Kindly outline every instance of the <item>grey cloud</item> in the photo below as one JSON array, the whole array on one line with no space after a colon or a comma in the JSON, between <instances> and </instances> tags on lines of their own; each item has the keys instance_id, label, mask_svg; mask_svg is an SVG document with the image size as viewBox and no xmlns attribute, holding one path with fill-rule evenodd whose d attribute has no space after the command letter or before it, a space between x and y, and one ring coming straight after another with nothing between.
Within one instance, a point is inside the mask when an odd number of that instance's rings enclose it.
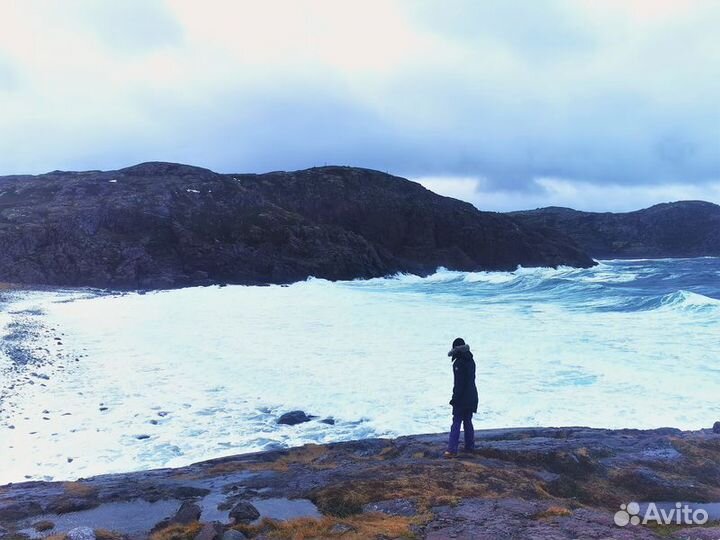
<instances>
[{"instance_id":1,"label":"grey cloud","mask_svg":"<svg viewBox=\"0 0 720 540\"><path fill-rule=\"evenodd\" d=\"M393 150L402 147L400 134L392 132L392 127L370 110L361 106L340 91L325 92L319 100L317 88L298 83L290 87L281 84L279 89L267 90L260 95L235 88L178 117L174 106L164 106L162 112L156 119L162 127L163 135L157 140L148 140L143 143L144 148L160 147L158 152L175 160L195 162L225 172L259 172L282 169L295 169L328 164L364 165L389 170L394 163ZM391 150L383 147L387 144L391 144Z\"/></svg>"},{"instance_id":2,"label":"grey cloud","mask_svg":"<svg viewBox=\"0 0 720 540\"><path fill-rule=\"evenodd\" d=\"M568 3L555 0L538 0L531 2L523 0L508 0L501 2L480 2L473 0L457 0L445 3L440 10L435 0L408 0L406 4L409 13L422 25L431 31L441 33L451 39L480 44L485 39L491 39L531 62L540 62L568 55L585 54L592 51L595 45L594 37L584 29L581 21L574 16L574 11Z\"/></svg>"},{"instance_id":3,"label":"grey cloud","mask_svg":"<svg viewBox=\"0 0 720 540\"><path fill-rule=\"evenodd\" d=\"M182 41L183 35L182 29L165 3L160 0L125 0L121 2L88 0L71 0L54 5L51 9L55 10L55 16L79 30L91 33L102 43L116 53L127 54L137 54L163 47L177 45Z\"/></svg>"},{"instance_id":4,"label":"grey cloud","mask_svg":"<svg viewBox=\"0 0 720 540\"><path fill-rule=\"evenodd\" d=\"M720 9L700 7L683 21L647 27L648 36L627 35L582 17L577 3L555 1L492 3L459 0L455 2L402 2L398 4L414 26L450 47L438 50L439 59L416 58L370 82L366 76L312 64L300 71L274 65L236 68L228 62L228 79L216 85L194 85L206 76L204 66L190 65L185 86L178 91L157 92L138 87L131 94L134 114L119 119L108 110L106 122L83 123L81 114L76 122L81 129L49 128L32 136L33 150L18 149L14 138L0 131L0 168L7 172L36 172L58 168L109 168L152 159L188 162L226 172L291 169L334 163L375 168L410 177L483 177L483 194L496 193L504 200L521 193L529 203L557 195L538 186L537 177L550 177L600 186L650 187L663 184L699 186L720 180L720 111L716 106L720 93L707 51L720 50L720 40L707 20L720 15ZM183 47L183 30L161 3L112 4L75 2L75 23L98 34L114 50L138 55L155 47Z\"/></svg>"}]
</instances>

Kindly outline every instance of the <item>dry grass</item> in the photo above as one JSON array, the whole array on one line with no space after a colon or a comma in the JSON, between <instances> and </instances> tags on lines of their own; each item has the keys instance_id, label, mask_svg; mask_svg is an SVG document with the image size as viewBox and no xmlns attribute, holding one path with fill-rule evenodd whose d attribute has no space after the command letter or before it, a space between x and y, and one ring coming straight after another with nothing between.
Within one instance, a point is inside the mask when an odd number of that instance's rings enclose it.
<instances>
[{"instance_id":1,"label":"dry grass","mask_svg":"<svg viewBox=\"0 0 720 540\"><path fill-rule=\"evenodd\" d=\"M240 461L231 461L217 464L213 466L205 472L201 474L188 474L174 475L174 478L188 480L205 477L220 476L247 470L251 463Z\"/></svg>"},{"instance_id":2,"label":"dry grass","mask_svg":"<svg viewBox=\"0 0 720 540\"><path fill-rule=\"evenodd\" d=\"M399 454L399 450L394 446L387 446L381 450L377 457L379 459L384 460L396 458Z\"/></svg>"},{"instance_id":3,"label":"dry grass","mask_svg":"<svg viewBox=\"0 0 720 540\"><path fill-rule=\"evenodd\" d=\"M122 540L126 537L121 534L105 529L95 529L96 540Z\"/></svg>"},{"instance_id":4,"label":"dry grass","mask_svg":"<svg viewBox=\"0 0 720 540\"><path fill-rule=\"evenodd\" d=\"M702 479L703 483L708 484L712 487L717 487L720 483L720 468L717 467L717 463L720 462L720 440L716 438L707 440L684 440L676 438L671 440L673 447L684 456L684 459L678 463L673 463L671 467L666 468L672 472L680 472L697 478ZM717 493L713 496L717 497Z\"/></svg>"},{"instance_id":5,"label":"dry grass","mask_svg":"<svg viewBox=\"0 0 720 540\"><path fill-rule=\"evenodd\" d=\"M172 525L153 533L150 537L151 540L193 540L201 530L203 526L198 522L186 525Z\"/></svg>"},{"instance_id":6,"label":"dry grass","mask_svg":"<svg viewBox=\"0 0 720 540\"><path fill-rule=\"evenodd\" d=\"M545 510L539 513L534 516L535 519L550 519L560 517L566 517L572 515L572 511L569 509L561 506L553 505Z\"/></svg>"},{"instance_id":7,"label":"dry grass","mask_svg":"<svg viewBox=\"0 0 720 540\"><path fill-rule=\"evenodd\" d=\"M261 535L268 538L280 540L303 540L333 538L341 537L345 540L364 540L381 536L393 538L414 538L411 529L411 525L424 523L430 519L428 515L413 518L390 516L383 514L375 513L362 515L339 520L329 517L319 519L301 518L285 521L277 521L265 519L256 525L241 525L234 527L251 538ZM349 530L343 533L332 531L337 524Z\"/></svg>"},{"instance_id":8,"label":"dry grass","mask_svg":"<svg viewBox=\"0 0 720 540\"><path fill-rule=\"evenodd\" d=\"M201 476L215 476L234 473L245 470L250 471L266 471L285 472L294 466L303 466L318 470L331 469L337 467L337 461L349 457L343 450L314 444L308 444L303 446L289 449L272 461L260 461L242 460L220 463L211 467ZM369 462L391 460L399 456L399 450L393 445L388 445L377 454L366 457L352 455L352 461L356 462L365 461ZM416 458L425 458L425 452L418 452Z\"/></svg>"},{"instance_id":9,"label":"dry grass","mask_svg":"<svg viewBox=\"0 0 720 540\"><path fill-rule=\"evenodd\" d=\"M247 464L247 470L259 470L263 471L268 470L279 472L285 472L292 466L299 465L316 469L324 469L336 467L330 460L325 460L329 450L324 446L313 444L309 444L304 446L292 449L286 454L282 455L274 461L268 462L257 462Z\"/></svg>"},{"instance_id":10,"label":"dry grass","mask_svg":"<svg viewBox=\"0 0 720 540\"><path fill-rule=\"evenodd\" d=\"M364 505L378 501L400 499L409 499L416 502L420 512L427 511L433 506L457 503L460 498L471 497L481 497L524 496L532 498L551 498L531 471L512 469L491 469L472 461L453 460L449 461L402 465L393 468L381 467L364 471L362 476L316 489L310 494L310 498L324 514L339 517L346 517L360 513Z\"/></svg>"},{"instance_id":11,"label":"dry grass","mask_svg":"<svg viewBox=\"0 0 720 540\"><path fill-rule=\"evenodd\" d=\"M90 497L96 495L96 489L93 487L81 482L64 482L63 485L66 495L77 497Z\"/></svg>"},{"instance_id":12,"label":"dry grass","mask_svg":"<svg viewBox=\"0 0 720 540\"><path fill-rule=\"evenodd\" d=\"M328 450L325 446L309 444L301 447L290 449L286 454L282 454L276 459L272 461L253 461L247 460L229 461L216 464L199 476L203 477L214 476L219 476L244 471L267 471L286 472L292 465L301 465L311 467L316 469L331 468L336 466L330 462L326 463L322 460L328 455ZM191 475L189 478L196 477Z\"/></svg>"}]
</instances>

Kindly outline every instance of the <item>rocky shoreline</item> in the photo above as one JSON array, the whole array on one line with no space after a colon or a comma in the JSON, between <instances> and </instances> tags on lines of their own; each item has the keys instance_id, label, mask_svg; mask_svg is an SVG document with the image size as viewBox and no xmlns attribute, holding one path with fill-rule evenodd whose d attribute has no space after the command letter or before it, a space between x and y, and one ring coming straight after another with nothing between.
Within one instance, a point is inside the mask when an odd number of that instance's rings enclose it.
<instances>
[{"instance_id":1,"label":"rocky shoreline","mask_svg":"<svg viewBox=\"0 0 720 540\"><path fill-rule=\"evenodd\" d=\"M4 333L0 342L0 354L6 359L0 362L0 426L15 429L12 424L8 425L8 413L15 408L17 395L24 387L37 385L48 389L51 380L60 374L72 371L75 365L88 355L84 352L71 350L66 346L66 334L57 324L49 324L45 319L45 312L31 296L36 293L59 294L55 301L68 301L72 299L89 298L110 294L106 291L86 289L74 291L71 295L61 296L63 290L49 287L31 288L6 284L0 288L0 314L2 318ZM38 412L44 415L49 413L41 407Z\"/></svg>"},{"instance_id":2,"label":"rocky shoreline","mask_svg":"<svg viewBox=\"0 0 720 540\"><path fill-rule=\"evenodd\" d=\"M450 460L441 458L446 434L406 436L395 439L374 439L273 451L220 458L180 468L98 476L73 482L29 482L0 486L0 539L52 537L56 539L129 538L179 539L306 538L462 538L473 539L522 538L720 538L720 435L712 430L684 431L669 428L653 430L610 430L573 427L502 429L477 431L477 451ZM671 525L615 525L614 514L631 502L667 504L683 501L702 505L710 519L701 526Z\"/></svg>"}]
</instances>

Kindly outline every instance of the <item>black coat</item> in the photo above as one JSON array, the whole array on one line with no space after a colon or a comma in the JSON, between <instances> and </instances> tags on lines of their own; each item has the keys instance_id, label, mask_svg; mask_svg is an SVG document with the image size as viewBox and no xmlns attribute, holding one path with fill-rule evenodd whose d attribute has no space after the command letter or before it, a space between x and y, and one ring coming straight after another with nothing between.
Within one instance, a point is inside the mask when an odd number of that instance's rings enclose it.
<instances>
[{"instance_id":1,"label":"black coat","mask_svg":"<svg viewBox=\"0 0 720 540\"><path fill-rule=\"evenodd\" d=\"M453 413L456 414L465 411L477 412L478 402L478 394L475 382L475 374L476 368L472 353L467 345L454 348L448 355L452 356L454 379L453 394L450 403L453 407Z\"/></svg>"}]
</instances>

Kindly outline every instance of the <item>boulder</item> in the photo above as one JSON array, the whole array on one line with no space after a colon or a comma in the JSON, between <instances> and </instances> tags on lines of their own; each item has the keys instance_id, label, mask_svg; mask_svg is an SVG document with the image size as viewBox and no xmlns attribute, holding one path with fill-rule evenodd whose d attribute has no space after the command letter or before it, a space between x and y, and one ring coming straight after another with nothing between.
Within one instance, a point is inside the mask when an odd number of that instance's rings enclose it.
<instances>
[{"instance_id":1,"label":"boulder","mask_svg":"<svg viewBox=\"0 0 720 540\"><path fill-rule=\"evenodd\" d=\"M720 434L720 421L716 421L713 425L713 432L717 434Z\"/></svg>"},{"instance_id":2,"label":"boulder","mask_svg":"<svg viewBox=\"0 0 720 540\"><path fill-rule=\"evenodd\" d=\"M40 532L44 532L53 529L55 526L53 522L47 520L43 520L37 522L33 524L33 528L37 531Z\"/></svg>"},{"instance_id":3,"label":"boulder","mask_svg":"<svg viewBox=\"0 0 720 540\"><path fill-rule=\"evenodd\" d=\"M299 410L295 410L284 414L277 420L277 423L283 425L296 425L302 423L308 422L312 420L313 416L308 415L303 411Z\"/></svg>"},{"instance_id":4,"label":"boulder","mask_svg":"<svg viewBox=\"0 0 720 540\"><path fill-rule=\"evenodd\" d=\"M221 537L222 533L222 526L218 523L205 523L200 532L196 536L194 540L215 540Z\"/></svg>"},{"instance_id":5,"label":"boulder","mask_svg":"<svg viewBox=\"0 0 720 540\"><path fill-rule=\"evenodd\" d=\"M197 504L187 501L182 503L175 515L170 521L173 524L189 524L193 522L198 521L202 512L201 508Z\"/></svg>"},{"instance_id":6,"label":"boulder","mask_svg":"<svg viewBox=\"0 0 720 540\"><path fill-rule=\"evenodd\" d=\"M250 523L256 520L260 517L259 511L250 503L246 501L240 501L229 511L229 517L235 520L235 523Z\"/></svg>"},{"instance_id":7,"label":"boulder","mask_svg":"<svg viewBox=\"0 0 720 540\"><path fill-rule=\"evenodd\" d=\"M356 530L353 527L347 524L341 523L337 523L329 530L330 534L337 535L339 536Z\"/></svg>"}]
</instances>

